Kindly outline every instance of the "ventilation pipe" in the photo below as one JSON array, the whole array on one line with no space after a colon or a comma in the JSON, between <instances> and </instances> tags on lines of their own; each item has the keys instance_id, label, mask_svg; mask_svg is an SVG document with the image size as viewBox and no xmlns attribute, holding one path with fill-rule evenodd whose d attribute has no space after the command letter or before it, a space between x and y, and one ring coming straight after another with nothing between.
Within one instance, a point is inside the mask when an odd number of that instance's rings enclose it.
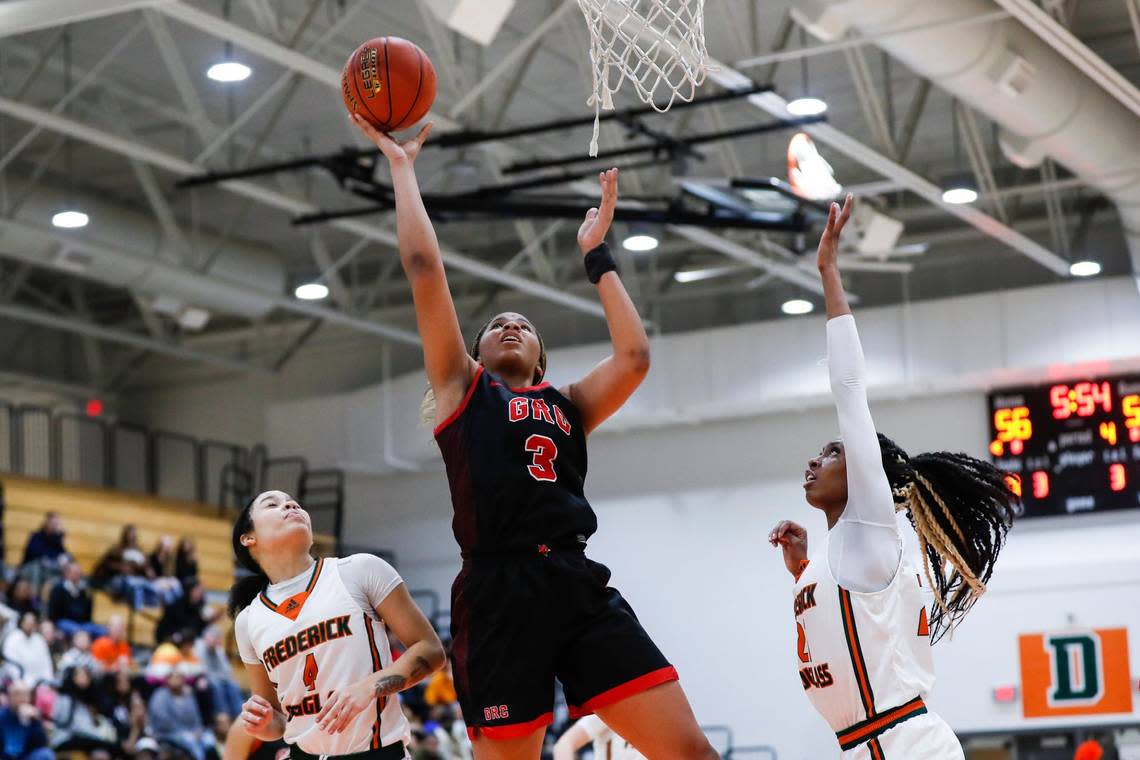
<instances>
[{"instance_id":1,"label":"ventilation pipe","mask_svg":"<svg viewBox=\"0 0 1140 760\"><path fill-rule=\"evenodd\" d=\"M205 234L196 236L195 245L200 252L217 252L200 271L193 268L195 262L182 260L192 252L178 249L178 243L168 238L153 218L86 195L80 202L91 223L79 233L54 230L47 221L60 206L64 197L38 191L26 200L16 220L0 223L0 253L7 258L18 259L34 265L59 269L112 286L127 288L155 303L171 303L251 319L263 318L276 307L273 296L283 294L287 277L281 261L267 248Z\"/></svg>"},{"instance_id":2,"label":"ventilation pipe","mask_svg":"<svg viewBox=\"0 0 1140 760\"><path fill-rule=\"evenodd\" d=\"M1007 157L1020 167L1034 167L1049 157L1113 201L1118 207L1137 285L1140 289L1140 126L1134 113L1013 17L971 28L968 33L946 23L994 12L994 5L984 0L799 0L794 16L814 35L826 41L840 40L851 26L867 37L905 28L923 28L918 31L873 40L877 46L997 123L1001 129L1000 144Z\"/></svg>"}]
</instances>

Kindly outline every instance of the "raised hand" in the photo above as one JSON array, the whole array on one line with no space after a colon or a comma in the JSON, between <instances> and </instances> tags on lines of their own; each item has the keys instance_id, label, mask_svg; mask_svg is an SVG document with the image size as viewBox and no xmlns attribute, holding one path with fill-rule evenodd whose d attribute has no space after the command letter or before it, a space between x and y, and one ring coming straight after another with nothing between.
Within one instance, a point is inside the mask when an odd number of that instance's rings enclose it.
<instances>
[{"instance_id":1,"label":"raised hand","mask_svg":"<svg viewBox=\"0 0 1140 760\"><path fill-rule=\"evenodd\" d=\"M586 254L601 244L605 239L613 220L618 196L618 185L619 169L614 168L598 174L602 192L600 206L588 210L584 221L579 229L577 238L582 254Z\"/></svg>"},{"instance_id":2,"label":"raised hand","mask_svg":"<svg viewBox=\"0 0 1140 760\"><path fill-rule=\"evenodd\" d=\"M808 539L806 530L795 522L784 520L777 524L770 533L768 539L772 546L779 546L782 550L786 568L795 576L799 575L801 562L808 559Z\"/></svg>"},{"instance_id":3,"label":"raised hand","mask_svg":"<svg viewBox=\"0 0 1140 760\"><path fill-rule=\"evenodd\" d=\"M391 163L404 162L412 163L418 155L433 126L430 122L423 127L415 137L399 144L387 134L380 131L359 114L352 114L350 117L353 122L370 141L376 144Z\"/></svg>"},{"instance_id":4,"label":"raised hand","mask_svg":"<svg viewBox=\"0 0 1140 760\"><path fill-rule=\"evenodd\" d=\"M837 203L831 203L826 227L821 237L817 252L817 266L821 271L837 266L838 245L842 231L850 217L853 207L853 194L847 194L842 210Z\"/></svg>"}]
</instances>

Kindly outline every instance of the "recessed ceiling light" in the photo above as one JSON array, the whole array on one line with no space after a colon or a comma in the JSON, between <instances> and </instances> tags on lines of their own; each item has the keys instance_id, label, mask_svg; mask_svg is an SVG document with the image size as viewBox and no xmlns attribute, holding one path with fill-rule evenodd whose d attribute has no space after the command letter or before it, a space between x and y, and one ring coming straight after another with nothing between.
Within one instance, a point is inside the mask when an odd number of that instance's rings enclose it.
<instances>
[{"instance_id":1,"label":"recessed ceiling light","mask_svg":"<svg viewBox=\"0 0 1140 760\"><path fill-rule=\"evenodd\" d=\"M635 252L641 252L652 251L658 247L659 243L657 238L648 234L639 233L628 236L623 242L623 247L627 250Z\"/></svg>"},{"instance_id":2,"label":"recessed ceiling light","mask_svg":"<svg viewBox=\"0 0 1140 760\"><path fill-rule=\"evenodd\" d=\"M329 292L328 288L324 284L318 283L307 283L301 285L296 288L294 293L297 298L303 300L321 300L327 297Z\"/></svg>"},{"instance_id":3,"label":"recessed ceiling light","mask_svg":"<svg viewBox=\"0 0 1140 760\"><path fill-rule=\"evenodd\" d=\"M978 197L977 191L972 188L966 187L953 187L945 190L942 195L942 200L947 203L955 205L962 205L974 203Z\"/></svg>"},{"instance_id":4,"label":"recessed ceiling light","mask_svg":"<svg viewBox=\"0 0 1140 760\"><path fill-rule=\"evenodd\" d=\"M54 214L52 218L52 224L56 227L68 229L81 228L86 226L89 221L88 215L80 211L72 210L65 210Z\"/></svg>"},{"instance_id":5,"label":"recessed ceiling light","mask_svg":"<svg viewBox=\"0 0 1140 760\"><path fill-rule=\"evenodd\" d=\"M786 107L789 113L795 116L799 116L803 117L820 115L828 110L826 102L818 98L812 97L801 97L787 103Z\"/></svg>"},{"instance_id":6,"label":"recessed ceiling light","mask_svg":"<svg viewBox=\"0 0 1140 760\"><path fill-rule=\"evenodd\" d=\"M809 313L814 310L814 305L809 301L801 299L792 299L783 303L781 309L784 314L793 315L800 315Z\"/></svg>"},{"instance_id":7,"label":"recessed ceiling light","mask_svg":"<svg viewBox=\"0 0 1140 760\"><path fill-rule=\"evenodd\" d=\"M1096 275L1100 273L1102 268L1098 262L1090 260L1083 260L1072 263L1070 267L1070 274L1079 277L1088 277Z\"/></svg>"},{"instance_id":8,"label":"recessed ceiling light","mask_svg":"<svg viewBox=\"0 0 1140 760\"><path fill-rule=\"evenodd\" d=\"M223 82L236 82L246 80L251 74L251 69L247 66L237 62L227 61L214 64L207 70L207 76L214 81Z\"/></svg>"}]
</instances>

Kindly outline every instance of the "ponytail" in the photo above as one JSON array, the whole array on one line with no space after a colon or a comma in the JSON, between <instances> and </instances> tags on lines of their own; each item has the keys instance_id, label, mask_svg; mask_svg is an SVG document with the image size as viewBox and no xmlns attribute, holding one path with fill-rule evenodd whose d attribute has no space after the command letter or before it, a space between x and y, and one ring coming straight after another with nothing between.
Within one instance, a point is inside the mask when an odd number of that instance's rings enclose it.
<instances>
[{"instance_id":1,"label":"ponytail","mask_svg":"<svg viewBox=\"0 0 1140 760\"><path fill-rule=\"evenodd\" d=\"M891 486L897 508L905 511L918 537L925 575L936 599L930 620L931 642L935 643L956 627L984 592L1014 517L1020 513L1020 499L1008 483L1006 475L991 464L960 453L936 452L910 457L890 439L880 434L879 438L884 468Z\"/></svg>"},{"instance_id":2,"label":"ponytail","mask_svg":"<svg viewBox=\"0 0 1140 760\"><path fill-rule=\"evenodd\" d=\"M248 548L242 544L241 537L253 530L252 509L256 496L245 505L235 522L232 535L232 546L239 568L244 569L248 574L238 577L231 587L227 607L230 618L236 618L237 614L255 600L259 594L265 590L269 584L269 579L253 557Z\"/></svg>"},{"instance_id":3,"label":"ponytail","mask_svg":"<svg viewBox=\"0 0 1140 760\"><path fill-rule=\"evenodd\" d=\"M433 389L429 386L426 391L421 402L420 413L421 423L428 427L434 427L437 422L436 417L436 402ZM538 339L540 347L540 354L537 367L531 380L532 384L538 384L546 374L547 366L547 356L544 341L536 329L535 334ZM479 345L484 334L494 320L494 317L480 328L469 349L469 355L478 362L479 356Z\"/></svg>"}]
</instances>

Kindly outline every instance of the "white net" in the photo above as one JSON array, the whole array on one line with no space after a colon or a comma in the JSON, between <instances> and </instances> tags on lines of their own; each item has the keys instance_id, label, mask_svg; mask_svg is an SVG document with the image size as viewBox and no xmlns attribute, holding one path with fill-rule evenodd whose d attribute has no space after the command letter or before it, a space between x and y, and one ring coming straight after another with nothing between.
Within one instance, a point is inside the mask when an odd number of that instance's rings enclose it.
<instances>
[{"instance_id":1,"label":"white net","mask_svg":"<svg viewBox=\"0 0 1140 760\"><path fill-rule=\"evenodd\" d=\"M703 23L705 0L578 0L590 30L593 92L587 104L594 106L596 117L589 155L597 156L600 111L613 109L612 96L626 79L633 84L640 99L663 113L677 100L691 102L709 70Z\"/></svg>"}]
</instances>

